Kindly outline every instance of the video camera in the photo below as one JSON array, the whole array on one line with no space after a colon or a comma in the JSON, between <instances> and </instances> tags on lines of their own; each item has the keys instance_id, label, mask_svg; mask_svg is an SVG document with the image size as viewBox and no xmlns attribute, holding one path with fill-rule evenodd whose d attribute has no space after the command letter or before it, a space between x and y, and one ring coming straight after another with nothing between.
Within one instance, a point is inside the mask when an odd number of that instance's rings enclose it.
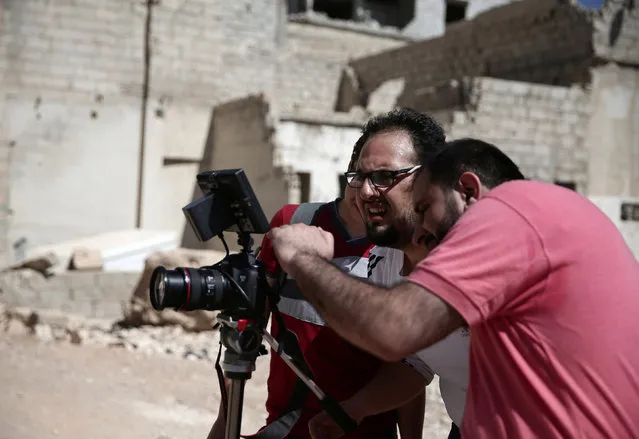
<instances>
[{"instance_id":1,"label":"video camera","mask_svg":"<svg viewBox=\"0 0 639 439\"><path fill-rule=\"evenodd\" d=\"M183 212L199 240L206 241L216 236L222 240L226 250L226 257L214 265L197 268L179 267L171 271L161 266L153 271L150 283L150 300L154 309L172 308L180 311L199 310L220 310L217 319L220 324L220 342L225 348L222 368L225 377L231 380L228 398L220 369L218 373L226 417L226 439L240 438L241 418L245 380L251 378L257 356L266 353L262 343L263 338L294 372L307 388L315 394L323 407L347 433L355 429L356 424L343 410L340 405L314 383L310 369L303 359L295 335L286 329L277 309L278 294L267 282L264 267L252 252L252 233L262 234L268 232L269 224L242 168L203 172L197 175L197 184L205 195L182 208ZM270 298L270 309L281 328L277 341L266 330L266 298ZM223 236L224 231L237 232L241 252L231 254ZM254 436L255 439L272 439L280 437L281 425L271 425ZM290 428L290 417L282 416L282 424ZM296 357L286 353L290 349Z\"/></svg>"},{"instance_id":2,"label":"video camera","mask_svg":"<svg viewBox=\"0 0 639 439\"><path fill-rule=\"evenodd\" d=\"M227 250L227 256L216 265L197 268L180 267L173 270L167 270L163 267L159 267L154 270L151 280L151 302L154 309L173 308L184 310L220 310L233 309L234 313L254 317L254 312L264 311L265 296L258 293L265 277L251 250L252 240L250 233L266 233L269 229L269 224L243 170L239 169L218 171L209 171L198 174L197 181L198 185L205 195L184 207L183 211L198 239L203 242L217 236L221 238ZM238 242L242 247L242 253L229 255L228 247L222 235L222 231L234 231L238 233Z\"/></svg>"}]
</instances>

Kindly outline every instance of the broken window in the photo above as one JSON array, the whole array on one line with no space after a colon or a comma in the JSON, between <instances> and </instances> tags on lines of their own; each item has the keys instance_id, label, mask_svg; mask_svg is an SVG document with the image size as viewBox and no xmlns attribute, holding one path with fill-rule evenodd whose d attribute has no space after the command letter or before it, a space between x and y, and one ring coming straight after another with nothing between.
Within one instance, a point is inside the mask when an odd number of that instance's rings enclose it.
<instances>
[{"instance_id":1,"label":"broken window","mask_svg":"<svg viewBox=\"0 0 639 439\"><path fill-rule=\"evenodd\" d=\"M307 0L289 0L287 1L287 5L288 13L290 14L294 14L303 13L307 11Z\"/></svg>"},{"instance_id":2,"label":"broken window","mask_svg":"<svg viewBox=\"0 0 639 439\"><path fill-rule=\"evenodd\" d=\"M376 23L382 26L391 26L401 29L407 26L415 17L415 0L287 0L287 6L288 14L302 14L311 11L325 15L331 19L351 21L362 23Z\"/></svg>"},{"instance_id":3,"label":"broken window","mask_svg":"<svg viewBox=\"0 0 639 439\"><path fill-rule=\"evenodd\" d=\"M297 172L298 176L300 185L300 203L304 203L309 202L310 198L311 180L311 174L304 172Z\"/></svg>"},{"instance_id":4,"label":"broken window","mask_svg":"<svg viewBox=\"0 0 639 439\"><path fill-rule=\"evenodd\" d=\"M334 19L349 20L353 20L355 11L355 0L313 0L313 11L325 13L329 17Z\"/></svg>"},{"instance_id":5,"label":"broken window","mask_svg":"<svg viewBox=\"0 0 639 439\"><path fill-rule=\"evenodd\" d=\"M447 25L459 21L464 20L466 17L467 1L459 0L447 0L446 3L445 21Z\"/></svg>"}]
</instances>

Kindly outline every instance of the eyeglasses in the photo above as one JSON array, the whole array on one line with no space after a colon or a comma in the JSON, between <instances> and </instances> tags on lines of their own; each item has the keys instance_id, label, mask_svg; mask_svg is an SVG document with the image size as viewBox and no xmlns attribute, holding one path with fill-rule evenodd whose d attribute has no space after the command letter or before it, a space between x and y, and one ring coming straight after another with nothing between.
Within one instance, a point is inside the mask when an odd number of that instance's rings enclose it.
<instances>
[{"instance_id":1,"label":"eyeglasses","mask_svg":"<svg viewBox=\"0 0 639 439\"><path fill-rule=\"evenodd\" d=\"M361 188L363 185L365 180L368 179L375 188L387 188L394 185L399 176L403 175L406 176L412 174L422 166L418 165L413 167L393 171L387 170L380 170L367 173L362 173L358 171L349 171L344 174L349 187L354 188Z\"/></svg>"}]
</instances>

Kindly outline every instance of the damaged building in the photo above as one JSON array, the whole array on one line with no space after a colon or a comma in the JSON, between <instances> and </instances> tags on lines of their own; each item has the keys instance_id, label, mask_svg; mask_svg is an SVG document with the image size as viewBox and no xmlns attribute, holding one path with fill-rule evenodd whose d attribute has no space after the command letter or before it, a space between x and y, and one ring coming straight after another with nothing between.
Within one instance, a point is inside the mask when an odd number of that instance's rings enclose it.
<instances>
[{"instance_id":1,"label":"damaged building","mask_svg":"<svg viewBox=\"0 0 639 439\"><path fill-rule=\"evenodd\" d=\"M173 233L175 245L199 246L186 226L181 207L199 195L194 183L198 170L244 167L268 217L287 202L329 200L341 193L344 183L341 177L362 124L371 115L402 105L433 113L444 125L450 138L477 136L497 144L513 157L529 177L569 186L596 201L620 227L637 252L639 248L639 166L639 75L639 22L633 2L608 0L600 12L587 11L568 1L319 0L257 1L211 0L129 2L117 6L105 1L56 2L54 7L40 0L3 1L3 27L0 33L0 80L3 87L0 167L9 170L0 175L0 255L8 263L53 242L130 229Z\"/></svg>"}]
</instances>

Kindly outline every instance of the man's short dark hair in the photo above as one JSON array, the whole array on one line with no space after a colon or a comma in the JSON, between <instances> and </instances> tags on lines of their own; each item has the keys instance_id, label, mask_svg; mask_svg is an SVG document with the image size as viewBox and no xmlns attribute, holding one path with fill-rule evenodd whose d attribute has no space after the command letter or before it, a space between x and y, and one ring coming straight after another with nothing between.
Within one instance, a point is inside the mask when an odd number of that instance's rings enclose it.
<instances>
[{"instance_id":1,"label":"man's short dark hair","mask_svg":"<svg viewBox=\"0 0 639 439\"><path fill-rule=\"evenodd\" d=\"M435 119L428 115L408 108L398 108L389 112L378 115L370 119L363 127L361 136L357 141L354 148L351 159L351 166L355 166L363 147L368 141L372 137L380 133L396 130L401 130L405 131L410 135L416 154L416 160L424 154L432 153L434 147L445 142L445 133L441 126Z\"/></svg>"},{"instance_id":2,"label":"man's short dark hair","mask_svg":"<svg viewBox=\"0 0 639 439\"><path fill-rule=\"evenodd\" d=\"M430 174L430 182L438 184L444 188L453 188L464 172L472 172L478 176L483 185L490 189L508 181L525 179L519 168L507 155L494 145L477 139L465 138L445 143L436 155L428 154L420 154L420 162L423 167L428 169Z\"/></svg>"}]
</instances>

